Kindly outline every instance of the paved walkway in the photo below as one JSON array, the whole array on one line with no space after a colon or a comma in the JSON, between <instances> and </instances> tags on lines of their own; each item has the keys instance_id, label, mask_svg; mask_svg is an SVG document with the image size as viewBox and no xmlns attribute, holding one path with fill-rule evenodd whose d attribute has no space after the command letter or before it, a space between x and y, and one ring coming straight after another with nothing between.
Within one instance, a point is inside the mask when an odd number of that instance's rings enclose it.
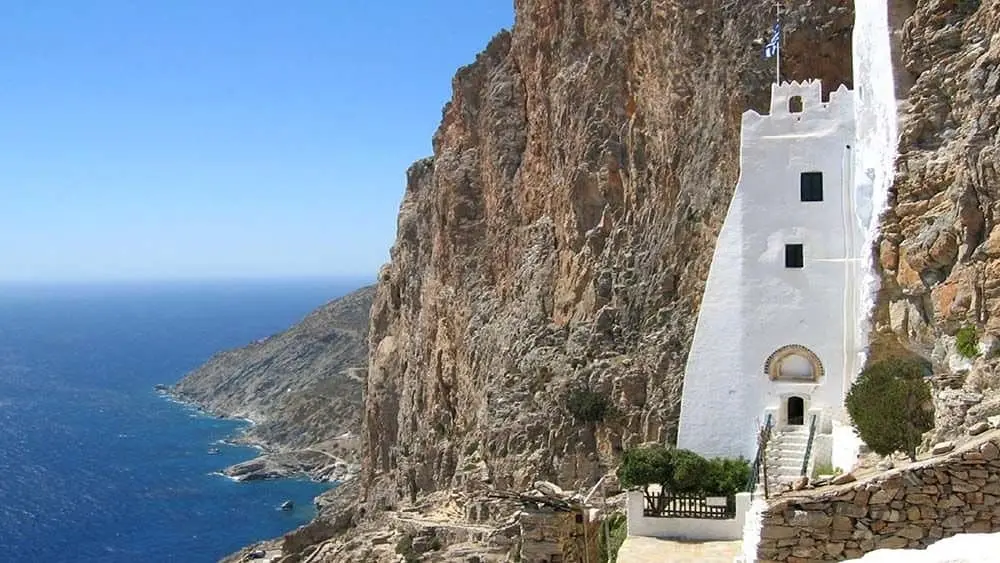
<instances>
[{"instance_id":1,"label":"paved walkway","mask_svg":"<svg viewBox=\"0 0 1000 563\"><path fill-rule=\"evenodd\" d=\"M734 558L740 553L741 541L693 542L634 536L628 536L620 549L617 558L617 563L733 563Z\"/></svg>"}]
</instances>

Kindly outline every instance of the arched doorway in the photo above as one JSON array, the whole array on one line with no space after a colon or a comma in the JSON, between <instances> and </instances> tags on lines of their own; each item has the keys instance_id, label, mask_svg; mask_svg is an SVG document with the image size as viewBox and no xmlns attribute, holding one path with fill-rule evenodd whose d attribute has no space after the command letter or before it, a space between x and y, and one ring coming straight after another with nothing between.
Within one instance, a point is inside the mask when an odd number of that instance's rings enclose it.
<instances>
[{"instance_id":1,"label":"arched doorway","mask_svg":"<svg viewBox=\"0 0 1000 563\"><path fill-rule=\"evenodd\" d=\"M805 408L803 397L793 396L787 399L786 411L787 421L787 425L803 425L805 416Z\"/></svg>"}]
</instances>

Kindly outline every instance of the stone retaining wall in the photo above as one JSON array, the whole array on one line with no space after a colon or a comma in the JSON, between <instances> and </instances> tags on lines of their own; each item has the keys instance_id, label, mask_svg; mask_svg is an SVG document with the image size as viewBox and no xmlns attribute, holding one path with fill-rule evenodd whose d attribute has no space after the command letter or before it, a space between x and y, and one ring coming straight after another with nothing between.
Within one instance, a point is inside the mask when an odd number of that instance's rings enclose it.
<instances>
[{"instance_id":1,"label":"stone retaining wall","mask_svg":"<svg viewBox=\"0 0 1000 563\"><path fill-rule=\"evenodd\" d=\"M1000 531L1000 434L992 433L989 437L969 444L949 454L877 475L869 479L835 487L775 499L764 513L758 556L760 563L779 561L798 563L810 561L833 561L859 557L866 552L883 548L922 548L940 539L957 534Z\"/></svg>"},{"instance_id":2,"label":"stone retaining wall","mask_svg":"<svg viewBox=\"0 0 1000 563\"><path fill-rule=\"evenodd\" d=\"M523 563L550 563L557 561L564 563L583 563L596 560L600 530L600 521L590 520L580 512L567 512L523 509L519 517L521 544L518 559Z\"/></svg>"}]
</instances>

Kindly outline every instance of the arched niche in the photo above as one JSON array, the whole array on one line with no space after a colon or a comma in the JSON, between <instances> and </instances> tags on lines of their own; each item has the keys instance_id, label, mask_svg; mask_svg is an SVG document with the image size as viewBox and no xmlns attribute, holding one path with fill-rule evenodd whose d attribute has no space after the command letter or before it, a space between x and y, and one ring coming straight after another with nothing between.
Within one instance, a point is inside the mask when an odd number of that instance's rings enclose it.
<instances>
[{"instance_id":1,"label":"arched niche","mask_svg":"<svg viewBox=\"0 0 1000 563\"><path fill-rule=\"evenodd\" d=\"M764 371L772 381L801 382L817 382L824 376L824 369L818 356L806 347L799 345L787 345L778 349L768 357L765 363Z\"/></svg>"}]
</instances>

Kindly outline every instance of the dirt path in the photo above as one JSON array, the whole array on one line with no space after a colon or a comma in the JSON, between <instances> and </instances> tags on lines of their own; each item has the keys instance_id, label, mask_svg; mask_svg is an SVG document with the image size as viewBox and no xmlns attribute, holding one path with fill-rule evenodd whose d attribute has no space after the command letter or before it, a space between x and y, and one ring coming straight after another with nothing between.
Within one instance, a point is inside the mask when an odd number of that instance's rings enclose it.
<instances>
[{"instance_id":1,"label":"dirt path","mask_svg":"<svg viewBox=\"0 0 1000 563\"><path fill-rule=\"evenodd\" d=\"M734 559L740 552L741 541L688 542L636 536L629 536L620 548L617 559L617 563L733 563Z\"/></svg>"}]
</instances>

